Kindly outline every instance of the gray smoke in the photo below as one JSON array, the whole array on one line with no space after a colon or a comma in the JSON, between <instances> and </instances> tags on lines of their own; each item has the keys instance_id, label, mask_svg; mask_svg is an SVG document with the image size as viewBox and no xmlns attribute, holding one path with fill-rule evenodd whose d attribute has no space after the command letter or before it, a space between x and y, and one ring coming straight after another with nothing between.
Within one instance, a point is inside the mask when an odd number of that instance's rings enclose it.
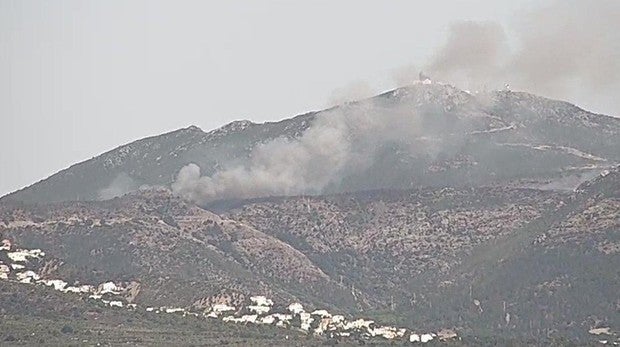
<instances>
[{"instance_id":1,"label":"gray smoke","mask_svg":"<svg viewBox=\"0 0 620 347\"><path fill-rule=\"evenodd\" d=\"M394 81L397 86L405 86L410 84L414 81L418 80L420 71L419 67L413 64L409 64L411 65L403 66L398 68L393 71L392 77Z\"/></svg>"},{"instance_id":2,"label":"gray smoke","mask_svg":"<svg viewBox=\"0 0 620 347\"><path fill-rule=\"evenodd\" d=\"M350 83L343 87L335 89L331 94L328 101L327 107L331 107L354 101L361 100L372 97L377 94L377 91L372 88L368 82L360 80Z\"/></svg>"},{"instance_id":3,"label":"gray smoke","mask_svg":"<svg viewBox=\"0 0 620 347\"><path fill-rule=\"evenodd\" d=\"M123 172L120 172L115 178L106 188L99 190L98 194L99 200L107 200L127 194L138 189L136 183L130 176Z\"/></svg>"},{"instance_id":4,"label":"gray smoke","mask_svg":"<svg viewBox=\"0 0 620 347\"><path fill-rule=\"evenodd\" d=\"M342 168L347 158L349 144L345 136L346 130L338 117L322 117L318 123L306 131L301 138L292 140L280 138L258 146L252 151L250 163L246 166L239 166L220 171L210 177L206 176L201 177L200 168L194 164L190 164L181 169L172 188L175 193L191 200L204 203L212 200L232 198L248 198L269 195L283 195L319 191L335 177Z\"/></svg>"},{"instance_id":5,"label":"gray smoke","mask_svg":"<svg viewBox=\"0 0 620 347\"><path fill-rule=\"evenodd\" d=\"M505 30L498 24L486 22L463 22L453 24L447 40L428 63L419 65L434 78L447 81L471 90L486 90L502 88L507 83L517 88L548 96L571 100L570 93L582 93L607 97L614 102L620 76L620 29L616 20L620 17L620 1L608 0L591 1L557 1L553 6L530 13L523 17L517 31L518 46L511 48ZM412 157L432 156L447 150L439 134L452 125L442 123L440 117L431 117L431 124L421 124L421 119L413 110L416 106L399 102L384 106L373 100L364 100L328 110L319 114L310 128L297 139L280 138L258 145L251 151L249 163L226 167L209 176L202 176L198 165L190 164L182 168L172 186L174 193L202 204L215 200L320 193L330 186L339 184L344 178L373 166L380 147L396 142ZM333 93L330 103L338 103L368 96L372 90L367 84L360 82ZM408 84L417 79L419 70L404 68L398 71L398 79ZM425 143L410 142L423 135ZM458 146L459 140L451 137L449 143ZM480 94L478 99L482 102L484 95Z\"/></svg>"},{"instance_id":6,"label":"gray smoke","mask_svg":"<svg viewBox=\"0 0 620 347\"><path fill-rule=\"evenodd\" d=\"M499 24L486 22L467 22L455 23L451 26L447 41L434 55L433 59L424 66L436 79L448 81L464 88L474 90L497 89L509 84L514 88L554 98L579 102L585 107L604 106L613 110L616 116L620 115L620 99L616 97L620 87L620 10L620 1L614 0L580 1L576 0L554 1L550 6L535 10L518 17L517 25L513 28L516 35L516 46L511 49L504 29Z\"/></svg>"},{"instance_id":7,"label":"gray smoke","mask_svg":"<svg viewBox=\"0 0 620 347\"><path fill-rule=\"evenodd\" d=\"M374 153L381 145L392 141L405 142L414 136L419 135L419 119L411 110L407 108L384 110L370 99L332 109L319 114L312 125L299 138L291 139L279 138L257 146L251 151L249 164L234 166L221 170L210 176L201 176L201 171L197 164L190 164L182 168L172 186L173 192L188 199L201 203L222 199L321 193L329 184L338 184L344 177L369 167L374 162Z\"/></svg>"},{"instance_id":8,"label":"gray smoke","mask_svg":"<svg viewBox=\"0 0 620 347\"><path fill-rule=\"evenodd\" d=\"M502 62L507 53L506 36L501 26L495 23L485 22L461 22L452 25L446 44L436 53L434 58L426 68L433 76L442 79L449 77L451 82L460 85L465 88L476 89L476 85L483 86L498 80L498 76L503 68Z\"/></svg>"}]
</instances>

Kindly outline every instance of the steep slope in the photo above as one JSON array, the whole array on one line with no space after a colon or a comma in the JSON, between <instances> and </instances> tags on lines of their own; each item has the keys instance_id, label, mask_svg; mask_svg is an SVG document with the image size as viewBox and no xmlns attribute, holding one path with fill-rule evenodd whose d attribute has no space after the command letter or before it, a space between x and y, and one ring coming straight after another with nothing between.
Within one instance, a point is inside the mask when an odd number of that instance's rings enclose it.
<instances>
[{"instance_id":1,"label":"steep slope","mask_svg":"<svg viewBox=\"0 0 620 347\"><path fill-rule=\"evenodd\" d=\"M219 129L206 133L193 127L137 141L73 166L29 187L5 196L3 200L38 202L105 199L134 190L143 185L158 186L172 183L180 169L190 163L197 163L203 175L210 176L223 169L250 165L255 147L278 138L298 139L317 123L317 119L340 117L346 120L346 134L355 155L365 157L368 164L344 171L319 192L328 193L384 188L405 188L435 186L475 186L495 184L571 189L607 167L612 167L620 161L620 119L590 113L567 103L543 98L525 93L503 91L484 94L471 94L448 85L434 83L413 85L387 92L370 99L343 105L325 111L310 113L274 123L255 124L247 121L234 122ZM368 119L388 124L385 130L374 129Z\"/></svg>"},{"instance_id":2,"label":"steep slope","mask_svg":"<svg viewBox=\"0 0 620 347\"><path fill-rule=\"evenodd\" d=\"M182 167L192 162L200 163L206 172L213 172L218 167L229 161L247 156L249 149L257 143L281 136L296 136L309 124L303 121L313 116L310 114L276 123L255 124L248 121L237 121L207 133L195 126L140 140L122 146L91 159L74 165L26 188L7 195L0 200L9 201L38 202L81 201L104 200L137 190L142 186L160 186L169 185Z\"/></svg>"},{"instance_id":3,"label":"steep slope","mask_svg":"<svg viewBox=\"0 0 620 347\"><path fill-rule=\"evenodd\" d=\"M521 232L476 249L457 266L441 276L423 276L417 283L419 290L431 294L420 303L421 307L434 307L425 318L412 315L409 322L432 321L453 322L472 334L494 336L498 335L525 338L529 336L561 336L579 339L582 343L592 340L590 330L610 328L611 335L599 339L617 341L617 332L620 325L619 317L620 257L618 243L620 236L620 207L618 203L620 187L619 172L615 169L584 185L565 205L528 225Z\"/></svg>"},{"instance_id":4,"label":"steep slope","mask_svg":"<svg viewBox=\"0 0 620 347\"><path fill-rule=\"evenodd\" d=\"M362 292L372 293L374 300L369 306L376 308L388 308L392 296L409 300L410 295L408 285L412 279L425 272L442 273L459 263L462 256L470 252L476 246L514 232L528 222L555 208L566 196L549 192L521 189L480 188L459 190L447 188L438 190L380 191L332 196L279 198L245 202L242 206L229 210L227 216L270 234L292 245L306 254L332 277L341 279L346 285Z\"/></svg>"},{"instance_id":5,"label":"steep slope","mask_svg":"<svg viewBox=\"0 0 620 347\"><path fill-rule=\"evenodd\" d=\"M587 331L594 328L617 330L620 277L618 251L619 211L618 207L619 175L615 168L571 193L507 187L385 190L321 196L277 197L230 202L220 205L219 216L173 196L166 189L146 190L103 202L73 202L39 205L4 203L0 208L0 233L22 247L43 249L47 259L36 264L44 279L63 278L72 285L113 281L128 288L122 298L129 303L185 308L200 312L221 303L236 305L259 293L284 303L298 301L311 308L326 308L346 315L370 317L384 323L430 331L452 328L465 338L536 340L552 337L568 337L584 342L592 340Z\"/></svg>"},{"instance_id":6,"label":"steep slope","mask_svg":"<svg viewBox=\"0 0 620 347\"><path fill-rule=\"evenodd\" d=\"M270 233L302 250L330 276L339 277L350 287L375 299L366 309L402 324L432 329L441 326L455 326L464 335L525 339L551 336L578 339L583 343L591 340L589 329L610 327L613 332L620 326L619 315L620 259L618 243L620 235L619 175L617 169L603 172L599 178L581 186L576 194L561 194L535 190L496 188L379 193L346 195L331 197L304 197L248 201L229 210L228 216Z\"/></svg>"},{"instance_id":7,"label":"steep slope","mask_svg":"<svg viewBox=\"0 0 620 347\"><path fill-rule=\"evenodd\" d=\"M139 289L131 301L179 307L208 307L215 303L235 304L250 295L260 293L284 301L291 301L299 296L310 302L321 303L324 299L322 295L329 292L333 301L345 303L352 301L351 295L330 279L302 253L279 240L238 222L222 219L216 215L173 197L166 190L151 190L100 203L70 203L35 206L0 206L0 234L25 247L42 249L55 260L41 266L51 269L49 275L84 283L102 283L109 280L134 283Z\"/></svg>"}]
</instances>

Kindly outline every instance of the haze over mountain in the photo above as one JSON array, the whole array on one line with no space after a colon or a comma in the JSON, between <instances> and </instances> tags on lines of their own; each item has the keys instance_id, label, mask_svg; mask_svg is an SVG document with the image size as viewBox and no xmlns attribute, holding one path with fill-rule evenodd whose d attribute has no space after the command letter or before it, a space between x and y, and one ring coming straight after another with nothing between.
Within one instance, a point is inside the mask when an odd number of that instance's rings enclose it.
<instances>
[{"instance_id":1,"label":"haze over mountain","mask_svg":"<svg viewBox=\"0 0 620 347\"><path fill-rule=\"evenodd\" d=\"M346 0L335 3L320 1L293 5L285 2L256 3L238 0L221 4L187 1L180 5L165 0L91 3L69 0L58 4L0 0L0 46L5 53L0 58L0 147L9 149L0 158L0 196L68 166L134 139L193 124L208 130L242 117L260 122L357 99L410 84L422 70L433 77L472 91L501 89L506 84L542 96L569 101L588 110L618 117L619 27L620 6L616 0L584 1L532 0L459 2L440 0L432 3L398 0L387 5ZM312 18L321 18L319 26ZM350 17L352 8L358 15Z\"/></svg>"},{"instance_id":2,"label":"haze over mountain","mask_svg":"<svg viewBox=\"0 0 620 347\"><path fill-rule=\"evenodd\" d=\"M23 287L60 280L76 289L87 283L114 283L121 291L99 303L86 295L67 294L82 305L71 313L91 325L93 308L108 315L110 303L134 310L159 310L135 319L139 322L179 310L201 316L214 313L217 305L230 305L240 315L250 295L266 295L280 306L296 301L313 310L326 309L336 315L367 317L382 325L406 327L412 332L454 329L467 345L492 344L504 340L519 344L525 341L543 344L561 338L584 342L593 341L589 331L607 331L612 342L618 340L619 243L619 172L616 168L581 186L575 193L507 187L385 190L348 194L254 199L220 205L215 214L174 196L167 189L148 189L107 201L54 203L33 205L3 201L0 205L0 233L15 245L0 252L0 261L13 264L7 278ZM22 311L11 308L11 317L29 320L44 317L59 309ZM24 254L24 248L45 250L45 258L20 261L16 254ZM53 288L36 292L39 307L55 299ZM302 330L320 339L336 337L313 326ZM369 330L353 330L355 338L383 340ZM154 329L169 329L171 323L159 320ZM100 334L94 341L110 341ZM18 336L23 342L30 338L28 334ZM9 287L11 292L21 293L19 288ZM30 273L18 269L25 264ZM186 338L171 332L175 339Z\"/></svg>"},{"instance_id":3,"label":"haze over mountain","mask_svg":"<svg viewBox=\"0 0 620 347\"><path fill-rule=\"evenodd\" d=\"M620 345L620 20L620 0L554 0L391 2L329 1L206 2L153 0L89 2L66 0L58 3L0 0L0 221L0 344L117 345L388 345L511 346ZM3 195L60 163L68 167L19 190Z\"/></svg>"},{"instance_id":4,"label":"haze over mountain","mask_svg":"<svg viewBox=\"0 0 620 347\"><path fill-rule=\"evenodd\" d=\"M618 288L620 284L620 179L620 119L591 113L569 103L516 91L470 92L425 78L410 85L366 99L272 123L234 122L207 133L194 126L130 143L68 168L48 178L0 199L0 233L6 240L0 251L0 280L8 281L5 290L26 301L21 288L48 286L32 292L42 307L53 307L58 290L80 303L73 314L84 319L85 329L93 325L91 309L146 312L134 324L170 328L158 315L182 312L176 319L213 319L235 324L275 325L312 338L377 342L460 338L463 345L522 343L549 344L560 338L587 344L603 333L609 341L618 342ZM11 307L10 317L36 321L52 313L65 318L67 313L53 308L24 312ZM247 302L258 295L274 302L259 309ZM285 309L290 302L311 309L304 314ZM12 333L10 337L28 342L29 333ZM225 331L232 339L247 335ZM104 333L99 341L108 342L114 338ZM175 333L175 339L189 341L187 337ZM106 320L120 319L108 312Z\"/></svg>"},{"instance_id":5,"label":"haze over mountain","mask_svg":"<svg viewBox=\"0 0 620 347\"><path fill-rule=\"evenodd\" d=\"M175 193L202 204L218 200L269 196L328 193L388 188L408 188L434 186L473 186L504 185L571 189L606 168L613 167L620 161L620 119L590 113L568 103L539 97L523 92L501 91L485 93L467 92L446 84L418 82L371 98L273 123L256 124L248 121L237 121L208 133L193 127L133 142L71 167L29 187L6 196L3 200L39 202L106 199L149 186L171 186Z\"/></svg>"}]
</instances>

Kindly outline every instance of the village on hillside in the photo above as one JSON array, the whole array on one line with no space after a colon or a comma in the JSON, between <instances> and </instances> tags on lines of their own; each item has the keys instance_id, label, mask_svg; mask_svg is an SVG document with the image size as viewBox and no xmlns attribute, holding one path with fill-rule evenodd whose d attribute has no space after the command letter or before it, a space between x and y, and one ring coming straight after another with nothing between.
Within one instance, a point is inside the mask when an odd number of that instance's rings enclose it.
<instances>
[{"instance_id":1,"label":"village on hillside","mask_svg":"<svg viewBox=\"0 0 620 347\"><path fill-rule=\"evenodd\" d=\"M37 267L47 255L42 250L17 248L7 239L3 239L0 248L0 280L12 281L27 285L42 285L69 295L77 295L96 304L108 306L112 309L144 310L156 314L177 314L180 318L188 316L201 317L208 319L216 319L233 324L273 325L286 329L294 329L319 336L330 338L348 338L361 339L382 338L388 340L403 340L415 343L424 343L435 340L445 341L459 338L453 329L445 329L435 332L419 332L405 328L378 324L373 320L361 318L347 319L344 315L331 313L324 309L318 309L308 312L301 303L293 302L279 310L272 300L260 295L252 296L248 305L239 308L225 303L214 304L211 308L201 312L194 312L185 308L144 306L132 302L135 296L131 294L132 290L136 286L136 282L124 283L109 281L95 285L78 283L70 284L63 280L46 278Z\"/></svg>"}]
</instances>

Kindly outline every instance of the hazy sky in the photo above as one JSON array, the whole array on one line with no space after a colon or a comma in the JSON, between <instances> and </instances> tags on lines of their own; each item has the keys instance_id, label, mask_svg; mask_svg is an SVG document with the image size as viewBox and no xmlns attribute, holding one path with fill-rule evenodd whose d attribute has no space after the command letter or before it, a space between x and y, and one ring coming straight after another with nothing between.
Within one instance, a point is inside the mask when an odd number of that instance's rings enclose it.
<instances>
[{"instance_id":1,"label":"hazy sky","mask_svg":"<svg viewBox=\"0 0 620 347\"><path fill-rule=\"evenodd\" d=\"M504 26L509 42L513 35L511 28L515 15L545 2L529 0L413 1L250 1L112 1L56 1L0 0L0 195L30 184L72 164L134 140L194 124L207 131L237 118L256 121L277 120L324 107L349 93L380 91L395 87L394 70L427 61L433 52L447 40L450 23L463 20L494 21ZM605 104L596 111L605 112Z\"/></svg>"}]
</instances>

